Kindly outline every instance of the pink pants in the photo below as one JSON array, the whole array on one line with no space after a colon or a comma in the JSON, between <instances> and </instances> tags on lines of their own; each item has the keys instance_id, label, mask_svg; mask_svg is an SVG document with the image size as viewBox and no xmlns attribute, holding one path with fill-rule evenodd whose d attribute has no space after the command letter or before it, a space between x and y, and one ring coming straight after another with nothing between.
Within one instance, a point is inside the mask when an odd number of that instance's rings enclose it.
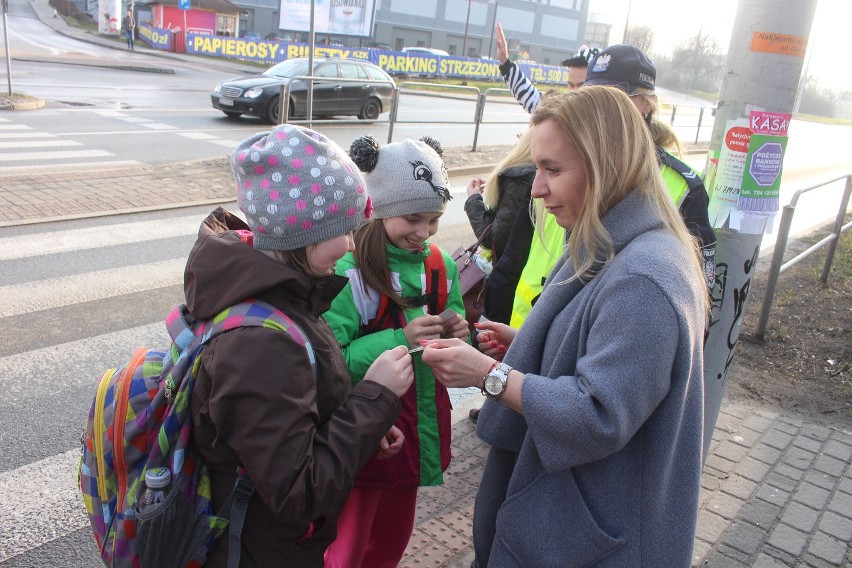
<instances>
[{"instance_id":1,"label":"pink pants","mask_svg":"<svg viewBox=\"0 0 852 568\"><path fill-rule=\"evenodd\" d=\"M325 553L325 568L396 568L404 554L413 531L416 505L417 487L396 489L365 489L353 488L338 520L338 536Z\"/></svg>"}]
</instances>

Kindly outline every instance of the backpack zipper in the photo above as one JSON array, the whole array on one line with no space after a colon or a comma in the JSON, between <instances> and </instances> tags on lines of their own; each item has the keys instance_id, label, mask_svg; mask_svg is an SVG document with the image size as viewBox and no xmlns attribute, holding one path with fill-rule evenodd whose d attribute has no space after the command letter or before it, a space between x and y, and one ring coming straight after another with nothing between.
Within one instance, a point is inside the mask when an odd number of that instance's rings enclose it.
<instances>
[{"instance_id":1,"label":"backpack zipper","mask_svg":"<svg viewBox=\"0 0 852 568\"><path fill-rule=\"evenodd\" d=\"M104 446L104 437L106 428L103 417L103 404L106 397L106 393L117 370L114 368L107 370L102 377L97 390L95 402L95 411L93 421L94 428L93 437L93 450L95 455L97 466L97 473L98 495L101 503L106 503L108 498L106 490L106 470Z\"/></svg>"},{"instance_id":2,"label":"backpack zipper","mask_svg":"<svg viewBox=\"0 0 852 568\"><path fill-rule=\"evenodd\" d=\"M135 369L143 362L147 351L147 348L140 348L124 369L120 378L120 389L115 401L116 407L114 422L113 450L114 456L114 469L117 475L118 488L116 508L122 511L127 489L126 464L124 450L124 435L130 387Z\"/></svg>"}]
</instances>

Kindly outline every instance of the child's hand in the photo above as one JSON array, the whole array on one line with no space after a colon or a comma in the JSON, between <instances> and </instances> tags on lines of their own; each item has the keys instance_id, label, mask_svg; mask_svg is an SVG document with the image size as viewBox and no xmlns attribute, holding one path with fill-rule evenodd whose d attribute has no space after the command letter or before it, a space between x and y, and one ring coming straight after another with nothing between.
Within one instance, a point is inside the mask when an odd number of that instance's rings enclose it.
<instances>
[{"instance_id":1,"label":"child's hand","mask_svg":"<svg viewBox=\"0 0 852 568\"><path fill-rule=\"evenodd\" d=\"M405 394L413 381L414 375L411 356L403 345L382 353L370 366L364 376L364 380L371 380L383 385L392 391L400 398Z\"/></svg>"},{"instance_id":2,"label":"child's hand","mask_svg":"<svg viewBox=\"0 0 852 568\"><path fill-rule=\"evenodd\" d=\"M444 330L443 322L440 317L436 315L423 315L411 321L403 328L403 332L409 345L413 347L419 345L419 341L425 339L439 339Z\"/></svg>"},{"instance_id":3,"label":"child's hand","mask_svg":"<svg viewBox=\"0 0 852 568\"><path fill-rule=\"evenodd\" d=\"M457 314L454 317L444 323L444 329L442 337L447 338L456 338L466 340L469 332L468 324L466 320Z\"/></svg>"},{"instance_id":4,"label":"child's hand","mask_svg":"<svg viewBox=\"0 0 852 568\"><path fill-rule=\"evenodd\" d=\"M380 441L380 447L375 457L380 460L389 458L397 454L401 449L405 439L404 435L398 427L392 426L385 436Z\"/></svg>"}]
</instances>

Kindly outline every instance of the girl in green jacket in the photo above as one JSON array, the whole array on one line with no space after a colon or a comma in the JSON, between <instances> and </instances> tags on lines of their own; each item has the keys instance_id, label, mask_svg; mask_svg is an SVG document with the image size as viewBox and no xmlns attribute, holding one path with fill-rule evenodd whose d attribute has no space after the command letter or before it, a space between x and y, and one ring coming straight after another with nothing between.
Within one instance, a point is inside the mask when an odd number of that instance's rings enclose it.
<instances>
[{"instance_id":1,"label":"girl in green jacket","mask_svg":"<svg viewBox=\"0 0 852 568\"><path fill-rule=\"evenodd\" d=\"M343 350L353 384L360 381L372 362L383 352L398 346L419 347L422 341L444 337L467 339L468 331L459 285L457 268L451 257L426 240L435 234L450 195L448 176L442 160L440 143L430 138L393 143L380 148L373 136L364 136L353 143L349 154L364 173L374 207L373 218L355 232L355 251L337 262L336 273L350 279L325 316ZM396 424L407 439L398 453L386 458L380 452L359 474L338 522L338 537L326 553L326 568L397 567L413 531L418 486L440 485L450 461L451 406L446 388L435 380L430 368L414 355L415 383L401 399L404 409Z\"/></svg>"}]
</instances>

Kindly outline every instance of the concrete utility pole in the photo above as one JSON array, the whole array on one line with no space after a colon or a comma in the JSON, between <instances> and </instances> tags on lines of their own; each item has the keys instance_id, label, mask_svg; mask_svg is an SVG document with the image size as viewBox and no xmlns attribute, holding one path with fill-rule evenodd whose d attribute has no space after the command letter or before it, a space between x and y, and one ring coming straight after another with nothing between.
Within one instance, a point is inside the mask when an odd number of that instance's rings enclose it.
<instances>
[{"instance_id":1,"label":"concrete utility pole","mask_svg":"<svg viewBox=\"0 0 852 568\"><path fill-rule=\"evenodd\" d=\"M766 220L778 209L777 198L772 203L772 193L779 183L790 114L793 110L817 0L740 0L732 34L706 169L706 186L711 197L711 219L718 239L716 276L711 324L705 346L705 429L704 452L706 456L720 408L724 386L734 354Z\"/></svg>"}]
</instances>

